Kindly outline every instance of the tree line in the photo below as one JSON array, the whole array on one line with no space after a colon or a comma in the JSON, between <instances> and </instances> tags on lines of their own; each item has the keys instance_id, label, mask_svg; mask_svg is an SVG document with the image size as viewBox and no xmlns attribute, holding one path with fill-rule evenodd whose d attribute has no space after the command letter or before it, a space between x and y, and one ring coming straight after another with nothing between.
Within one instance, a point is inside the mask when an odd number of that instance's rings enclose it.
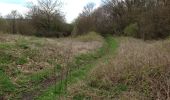
<instances>
[{"instance_id":1,"label":"tree line","mask_svg":"<svg viewBox=\"0 0 170 100\"><path fill-rule=\"evenodd\" d=\"M95 31L102 34L102 35L109 34L121 36L131 36L136 38L140 38L145 40L150 39L156 39L165 38L170 35L170 0L103 0L101 7L95 8L95 3L90 3L85 6L83 11L79 15L71 24L66 23L64 16L60 9L62 8L62 3L58 0L38 0L38 4L33 4L29 7L29 11L24 17L15 10L8 15L4 18L0 16L0 31L5 32L16 34L33 35L39 36L56 37L67 36L72 34L79 35L87 33L91 31Z\"/></svg>"},{"instance_id":2,"label":"tree line","mask_svg":"<svg viewBox=\"0 0 170 100\"><path fill-rule=\"evenodd\" d=\"M145 40L150 39L156 39L165 38L169 36L170 34L170 0L103 0L103 5L96 9L95 10L92 3L91 3L86 6L85 6L83 11L75 21L74 34L83 34L88 32L89 31L95 31L100 33L104 35L107 34L111 34L121 36L119 35L128 36L132 36L137 38L141 38Z\"/></svg>"},{"instance_id":3,"label":"tree line","mask_svg":"<svg viewBox=\"0 0 170 100\"><path fill-rule=\"evenodd\" d=\"M60 9L62 6L62 2L61 2L58 0L38 0L38 3L36 4L31 3L29 8L29 12L25 15L24 16L20 14L15 10L11 11L12 12L5 17L0 16L0 31L6 33L18 34L29 35L43 36L50 37L56 37L67 36L71 34L72 29L72 25L66 23L64 16L61 11Z\"/></svg>"}]
</instances>

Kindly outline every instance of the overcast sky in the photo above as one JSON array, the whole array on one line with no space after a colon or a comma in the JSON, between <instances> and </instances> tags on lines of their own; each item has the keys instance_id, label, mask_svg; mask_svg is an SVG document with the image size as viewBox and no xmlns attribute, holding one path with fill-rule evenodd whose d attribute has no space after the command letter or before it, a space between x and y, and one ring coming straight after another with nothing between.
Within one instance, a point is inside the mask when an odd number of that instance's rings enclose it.
<instances>
[{"instance_id":1,"label":"overcast sky","mask_svg":"<svg viewBox=\"0 0 170 100\"><path fill-rule=\"evenodd\" d=\"M85 5L90 2L92 2L96 4L96 8L97 7L101 4L101 0L60 0L63 1L63 5L64 3L62 10L65 15L66 21L70 23L70 22L74 20L82 10ZM28 1L29 3L30 1L35 3L37 1L35 0L0 0L0 14L4 16L10 13L11 10L16 10L23 14L27 12L28 10L26 6Z\"/></svg>"}]
</instances>

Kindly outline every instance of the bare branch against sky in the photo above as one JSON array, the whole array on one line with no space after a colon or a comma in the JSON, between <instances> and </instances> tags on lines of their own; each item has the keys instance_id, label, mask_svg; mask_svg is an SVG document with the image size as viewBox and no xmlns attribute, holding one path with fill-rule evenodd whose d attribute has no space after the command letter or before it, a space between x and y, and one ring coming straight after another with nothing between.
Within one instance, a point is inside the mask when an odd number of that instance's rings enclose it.
<instances>
[{"instance_id":1,"label":"bare branch against sky","mask_svg":"<svg viewBox=\"0 0 170 100\"><path fill-rule=\"evenodd\" d=\"M60 0L64 3L63 4L62 10L65 15L67 22L69 22L69 23L73 21L79 14L83 9L84 6L90 2L92 2L96 4L96 8L97 7L101 4L101 0ZM32 2L35 3L38 1L36 0L0 0L0 14L4 16L8 14L13 10L17 10L20 13L25 14L28 10L28 2Z\"/></svg>"}]
</instances>

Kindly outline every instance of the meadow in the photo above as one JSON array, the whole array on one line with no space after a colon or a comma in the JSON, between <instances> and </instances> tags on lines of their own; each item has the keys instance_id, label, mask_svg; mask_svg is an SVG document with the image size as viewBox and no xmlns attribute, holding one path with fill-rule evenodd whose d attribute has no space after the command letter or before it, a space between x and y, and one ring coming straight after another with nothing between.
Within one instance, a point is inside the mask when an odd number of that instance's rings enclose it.
<instances>
[{"instance_id":1,"label":"meadow","mask_svg":"<svg viewBox=\"0 0 170 100\"><path fill-rule=\"evenodd\" d=\"M0 75L1 78L0 83L0 97L4 99L12 99L27 98L32 97L33 94L36 95L40 94L36 91L40 91L44 89L58 81L59 77L64 76L68 70L67 70L70 65L74 66L74 61L76 64L78 60L77 60L80 55L84 55L89 53L89 52L93 53L94 52L98 49L102 47L103 43L103 38L95 33L91 33L88 35L76 37L62 38L41 38L30 36L15 35L5 34L1 34L0 41ZM94 36L94 38L88 38L92 36Z\"/></svg>"},{"instance_id":2,"label":"meadow","mask_svg":"<svg viewBox=\"0 0 170 100\"><path fill-rule=\"evenodd\" d=\"M65 38L43 38L31 36L14 35L6 34L1 34L0 41L1 41L0 46L0 94L1 99L8 100L6 99L15 100L54 100L125 100L129 99L140 100L156 99L165 100L170 98L170 83L169 79L170 71L169 67L170 61L170 41L168 38L164 40L149 40L145 41L140 39L136 39L131 37L118 37L108 36L102 37L99 33L91 32L85 35L72 36Z\"/></svg>"}]
</instances>

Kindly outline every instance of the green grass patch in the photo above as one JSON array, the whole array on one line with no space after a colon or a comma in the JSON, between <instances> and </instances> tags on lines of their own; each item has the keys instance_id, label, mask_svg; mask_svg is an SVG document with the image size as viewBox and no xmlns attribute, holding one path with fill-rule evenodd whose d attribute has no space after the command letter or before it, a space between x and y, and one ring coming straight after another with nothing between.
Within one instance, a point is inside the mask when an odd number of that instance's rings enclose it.
<instances>
[{"instance_id":1,"label":"green grass patch","mask_svg":"<svg viewBox=\"0 0 170 100\"><path fill-rule=\"evenodd\" d=\"M0 64L8 64L12 62L13 62L14 58L11 54L1 51L0 52Z\"/></svg>"},{"instance_id":2,"label":"green grass patch","mask_svg":"<svg viewBox=\"0 0 170 100\"><path fill-rule=\"evenodd\" d=\"M54 69L48 69L44 70L30 76L32 77L30 77L31 79L30 78L31 82L38 83L42 81L50 76L52 76L53 72L52 74L53 70Z\"/></svg>"},{"instance_id":3,"label":"green grass patch","mask_svg":"<svg viewBox=\"0 0 170 100\"><path fill-rule=\"evenodd\" d=\"M52 76L53 75L54 75L52 67L51 69L48 69L42 70L36 73L28 75L21 74L16 77L18 77L17 84L20 86L16 88L18 89L17 90L16 93L10 98L13 99L18 99L22 97L22 93L24 92L28 92L33 91L37 89L41 90L41 89L40 85L42 81Z\"/></svg>"},{"instance_id":4,"label":"green grass patch","mask_svg":"<svg viewBox=\"0 0 170 100\"><path fill-rule=\"evenodd\" d=\"M68 84L66 85L71 85L73 83L77 82L77 81L85 78L85 76L91 68L92 66L92 64L90 64L82 67L85 67L83 68L78 69L73 72L71 72L70 76L61 82L59 83L55 86L55 85L51 87L39 97L36 99L41 100L50 100L54 98L58 98L59 95L64 94L65 94L66 90L65 92L65 85Z\"/></svg>"},{"instance_id":5,"label":"green grass patch","mask_svg":"<svg viewBox=\"0 0 170 100\"><path fill-rule=\"evenodd\" d=\"M23 38L19 38L16 42L16 46L22 49L26 49L30 48L29 45L29 41Z\"/></svg>"},{"instance_id":6,"label":"green grass patch","mask_svg":"<svg viewBox=\"0 0 170 100\"><path fill-rule=\"evenodd\" d=\"M17 83L21 85L26 85L30 82L33 84L31 85L35 85L39 83L53 74L52 71L53 73L53 69L51 68L52 69L48 69L42 70L36 73L29 75L24 75L18 76L18 80Z\"/></svg>"},{"instance_id":7,"label":"green grass patch","mask_svg":"<svg viewBox=\"0 0 170 100\"><path fill-rule=\"evenodd\" d=\"M106 51L111 51L108 53L113 52L113 54L115 50L118 46L118 44L116 40L115 39L114 40L112 36L108 36L107 35L106 40L108 44L109 49L108 47L109 50Z\"/></svg>"},{"instance_id":8,"label":"green grass patch","mask_svg":"<svg viewBox=\"0 0 170 100\"><path fill-rule=\"evenodd\" d=\"M15 90L15 85L11 82L9 77L1 70L0 71L0 95L5 95L7 93L14 92Z\"/></svg>"},{"instance_id":9,"label":"green grass patch","mask_svg":"<svg viewBox=\"0 0 170 100\"><path fill-rule=\"evenodd\" d=\"M5 50L6 50L10 49L14 47L15 46L9 43L0 43L0 49Z\"/></svg>"},{"instance_id":10,"label":"green grass patch","mask_svg":"<svg viewBox=\"0 0 170 100\"><path fill-rule=\"evenodd\" d=\"M128 90L128 86L123 84L118 84L114 89L114 94L117 95L123 92Z\"/></svg>"},{"instance_id":11,"label":"green grass patch","mask_svg":"<svg viewBox=\"0 0 170 100\"><path fill-rule=\"evenodd\" d=\"M27 59L28 58L24 56L22 57L21 57L16 60L16 64L18 65L22 65L28 62Z\"/></svg>"}]
</instances>

